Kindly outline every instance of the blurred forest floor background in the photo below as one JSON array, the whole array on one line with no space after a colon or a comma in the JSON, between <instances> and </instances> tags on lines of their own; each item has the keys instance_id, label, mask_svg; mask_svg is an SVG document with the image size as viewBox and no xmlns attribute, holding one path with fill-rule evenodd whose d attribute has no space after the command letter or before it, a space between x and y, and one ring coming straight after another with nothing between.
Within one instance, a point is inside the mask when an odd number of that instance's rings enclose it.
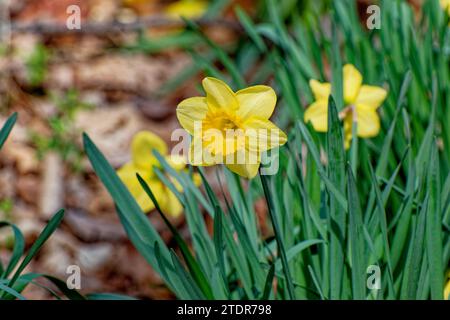
<instances>
[{"instance_id":1,"label":"blurred forest floor background","mask_svg":"<svg viewBox=\"0 0 450 320\"><path fill-rule=\"evenodd\" d=\"M189 55L175 48L149 54L138 50L129 50L138 42L139 32L116 32L103 28L102 34L83 30L83 25L96 23L106 27L116 21L127 23L150 17L170 18L167 8L175 1L67 0L10 0L9 8L3 1L2 27L10 22L12 31L9 39L3 38L0 54L0 120L2 124L13 111L19 112L19 120L0 155L0 219L14 222L23 231L28 243L32 242L54 212L60 208L65 208L67 212L62 226L50 239L38 257L29 267L29 271L48 273L63 279L67 278L66 269L69 265L78 265L82 273L82 292L115 292L143 298L160 299L172 297L157 275L152 272L143 258L134 250L117 218L112 200L93 172L82 152L81 133L85 130L99 146L114 166L119 167L130 159L130 140L139 130L151 130L170 143L170 135L178 125L175 115L176 103L195 92L193 81L161 96L160 91L164 84L191 65ZM66 31L67 9L71 5L78 5L81 10L81 33L75 35ZM230 28L210 26L207 33L216 41L224 43L237 38ZM156 37L180 32L179 28L159 27L143 30L147 36ZM9 253L11 242L9 233L0 234L0 257L5 258ZM31 285L24 294L32 299L50 298L47 292ZM158 215L149 215L167 242L171 241L169 232L165 231ZM40 30L37 26L44 23L59 24L63 32L57 34L48 30ZM251 9L253 1L239 1L241 6ZM182 216L176 223L182 229L184 223ZM25 32L19 26L27 26Z\"/></svg>"},{"instance_id":2,"label":"blurred forest floor background","mask_svg":"<svg viewBox=\"0 0 450 320\"><path fill-rule=\"evenodd\" d=\"M129 145L133 135L140 130L151 130L170 143L170 135L178 125L175 115L176 106L179 101L196 93L195 84L200 81L188 81L174 90L166 90L165 84L192 65L190 54L176 47L194 45L184 38L147 47L138 41L143 33L150 38L180 32L178 27L149 28L139 32L95 32L83 31L83 23L112 24L115 20L126 23L149 17L168 17L167 8L175 1L113 0L12 0L8 6L2 1L2 32L9 23L12 27L10 36L3 37L0 49L0 120L2 124L13 111L19 112L19 120L0 155L0 220L11 220L23 231L28 243L32 242L54 212L65 207L67 213L62 226L50 239L38 256L29 266L29 271L47 273L65 279L68 265L78 265L82 272L82 292L116 292L142 298L159 299L172 298L170 293L127 239L115 213L113 202L85 159L81 146L81 133L86 130L114 166L119 167L130 159ZM44 22L58 23L64 28L69 14L65 11L71 4L81 7L81 31L77 34L66 32L59 33L32 27ZM222 46L237 40L239 31L231 25L211 24L206 27L207 34ZM251 16L255 11L257 0L231 1L221 16L235 23L232 6L239 3ZM9 234L0 234L0 258L6 258L11 246ZM31 299L49 298L47 292L31 285L24 294ZM171 241L170 235L157 215L149 214L150 218L167 242ZM184 222L181 216L176 223L182 232ZM371 1L360 1L367 5Z\"/></svg>"}]
</instances>

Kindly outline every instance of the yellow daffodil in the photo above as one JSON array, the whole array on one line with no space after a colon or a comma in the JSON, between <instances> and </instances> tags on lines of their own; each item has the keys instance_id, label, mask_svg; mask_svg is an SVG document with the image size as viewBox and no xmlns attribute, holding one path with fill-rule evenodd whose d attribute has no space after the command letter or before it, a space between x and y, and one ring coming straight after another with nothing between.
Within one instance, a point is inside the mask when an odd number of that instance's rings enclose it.
<instances>
[{"instance_id":1,"label":"yellow daffodil","mask_svg":"<svg viewBox=\"0 0 450 320\"><path fill-rule=\"evenodd\" d=\"M344 122L345 147L348 148L352 137L352 126L355 121L357 124L357 136L364 138L370 138L376 136L380 130L380 120L376 110L381 106L387 95L387 91L380 87L364 85L362 83L363 78L359 71L351 64L346 64L343 69L343 89L345 108L340 112L339 116ZM310 86L315 98L315 102L309 106L305 112L304 117L304 122L311 122L315 130L321 132L326 132L328 129L328 99L331 92L331 83L321 83L316 80L310 80Z\"/></svg>"},{"instance_id":2,"label":"yellow daffodil","mask_svg":"<svg viewBox=\"0 0 450 320\"><path fill-rule=\"evenodd\" d=\"M187 18L198 18L202 16L206 11L208 7L208 3L206 1L198 0L181 0L168 5L165 10L166 14L174 18L184 17Z\"/></svg>"},{"instance_id":3,"label":"yellow daffodil","mask_svg":"<svg viewBox=\"0 0 450 320\"><path fill-rule=\"evenodd\" d=\"M440 0L441 7L445 10L446 10L449 16L450 16L450 0Z\"/></svg>"},{"instance_id":4,"label":"yellow daffodil","mask_svg":"<svg viewBox=\"0 0 450 320\"><path fill-rule=\"evenodd\" d=\"M176 197L159 179L154 172L153 167L160 167L159 161L153 154L152 150L157 150L160 154L165 156L165 160L176 170L179 171L185 168L185 161L178 157L168 156L168 148L165 142L156 135L148 131L141 131L134 136L131 147L132 157L131 161L118 170L118 175L127 187L143 211L148 212L155 208L153 203L144 190L137 179L136 172L144 179L151 189L163 212L175 217L179 216L183 209L180 203ZM177 188L181 189L180 185L174 184Z\"/></svg>"},{"instance_id":5,"label":"yellow daffodil","mask_svg":"<svg viewBox=\"0 0 450 320\"><path fill-rule=\"evenodd\" d=\"M223 163L232 171L246 178L251 178L256 175L261 162L261 153L284 144L287 140L286 135L273 123L269 120L275 108L277 97L272 88L262 85L252 86L234 93L227 84L215 78L205 78L202 83L207 97L194 97L186 99L177 106L177 117L182 127L193 136L190 147L189 160L191 164L204 166Z\"/></svg>"},{"instance_id":6,"label":"yellow daffodil","mask_svg":"<svg viewBox=\"0 0 450 320\"><path fill-rule=\"evenodd\" d=\"M444 299L449 300L450 300L450 269L447 274L448 281L444 289Z\"/></svg>"}]
</instances>

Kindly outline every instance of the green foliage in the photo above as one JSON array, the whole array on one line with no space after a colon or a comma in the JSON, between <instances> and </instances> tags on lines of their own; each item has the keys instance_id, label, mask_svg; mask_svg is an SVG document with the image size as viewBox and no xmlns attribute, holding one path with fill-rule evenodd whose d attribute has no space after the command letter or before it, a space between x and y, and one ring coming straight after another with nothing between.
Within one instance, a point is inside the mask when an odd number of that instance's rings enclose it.
<instances>
[{"instance_id":1,"label":"green foliage","mask_svg":"<svg viewBox=\"0 0 450 320\"><path fill-rule=\"evenodd\" d=\"M46 75L47 75L48 63L50 56L49 50L43 44L39 44L35 46L33 51L30 55L25 63L27 70L27 75L29 83L33 86L38 86L42 84L45 79Z\"/></svg>"},{"instance_id":2,"label":"green foliage","mask_svg":"<svg viewBox=\"0 0 450 320\"><path fill-rule=\"evenodd\" d=\"M68 164L70 169L78 172L81 168L81 163L83 155L83 151L76 142L76 139L80 133L76 129L74 125L74 118L77 112L81 110L91 108L90 104L80 101L77 91L73 90L69 90L61 97L54 97L55 104L57 107L57 112L46 120L50 130L50 134L46 135L34 132L31 132L31 138L37 149L38 158L42 158L47 153L51 151L58 153L64 161Z\"/></svg>"}]
</instances>

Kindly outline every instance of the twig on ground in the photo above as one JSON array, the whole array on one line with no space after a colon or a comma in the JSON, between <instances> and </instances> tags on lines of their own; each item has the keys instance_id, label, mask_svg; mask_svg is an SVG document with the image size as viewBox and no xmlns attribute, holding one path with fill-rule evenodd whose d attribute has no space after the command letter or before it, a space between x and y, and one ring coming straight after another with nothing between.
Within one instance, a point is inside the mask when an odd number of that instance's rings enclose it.
<instances>
[{"instance_id":1,"label":"twig on ground","mask_svg":"<svg viewBox=\"0 0 450 320\"><path fill-rule=\"evenodd\" d=\"M11 33L34 33L48 35L79 34L107 35L112 33L125 32L132 32L142 30L140 29L163 27L183 27L186 25L184 21L176 19L171 19L163 17L154 16L150 17L142 18L134 22L126 23L115 21L106 23L90 22L81 23L80 29L69 29L65 24L48 22L20 23L13 23L11 26ZM228 28L238 32L242 30L240 23L227 19L198 19L193 21L200 26L204 27L211 26L219 26Z\"/></svg>"}]
</instances>

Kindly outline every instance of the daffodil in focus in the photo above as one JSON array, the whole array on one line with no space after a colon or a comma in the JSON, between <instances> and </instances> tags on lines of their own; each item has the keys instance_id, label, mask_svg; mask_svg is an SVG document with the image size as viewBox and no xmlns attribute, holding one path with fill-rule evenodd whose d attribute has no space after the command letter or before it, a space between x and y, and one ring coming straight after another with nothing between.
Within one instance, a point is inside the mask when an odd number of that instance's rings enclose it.
<instances>
[{"instance_id":1,"label":"daffodil in focus","mask_svg":"<svg viewBox=\"0 0 450 320\"><path fill-rule=\"evenodd\" d=\"M269 119L274 111L277 98L273 89L267 86L260 85L254 86L235 92L226 84L218 79L209 77L204 79L202 83L207 97L192 97L181 102L177 108L177 116L181 125L192 137L189 154L189 162L194 165L203 166L223 163L232 171L246 178L252 178L257 174L261 161L261 153L284 144L287 140L286 135L273 123Z\"/></svg>"},{"instance_id":2,"label":"daffodil in focus","mask_svg":"<svg viewBox=\"0 0 450 320\"><path fill-rule=\"evenodd\" d=\"M374 137L380 132L380 120L377 111L387 96L387 91L381 87L365 85L362 84L363 78L360 72L351 64L346 64L343 69L343 89L345 108L338 114L344 123L345 148L349 148L352 137L352 129L353 123L357 123L357 136L364 138L369 138ZM311 122L314 129L320 132L326 132L328 129L328 99L332 89L330 83L322 83L316 80L310 80L310 86L316 101L309 106L305 112L304 117L304 122Z\"/></svg>"},{"instance_id":3,"label":"daffodil in focus","mask_svg":"<svg viewBox=\"0 0 450 320\"><path fill-rule=\"evenodd\" d=\"M175 217L179 216L183 209L180 203L176 197L159 179L154 172L154 167L160 167L159 161L153 154L154 149L164 156L168 164L172 166L175 170L179 171L185 169L185 161L178 157L168 156L168 148L165 142L161 138L149 131L141 131L134 136L131 147L132 157L131 161L118 170L118 175L127 187L143 211L148 212L155 208L153 203L142 187L137 179L136 172L144 179L151 189L163 212ZM174 183L177 188L181 189L180 186Z\"/></svg>"},{"instance_id":4,"label":"daffodil in focus","mask_svg":"<svg viewBox=\"0 0 450 320\"><path fill-rule=\"evenodd\" d=\"M165 10L166 14L171 17L176 18L184 17L187 18L198 18L202 16L206 11L208 7L208 3L206 1L198 0L181 0L173 3L167 6Z\"/></svg>"}]
</instances>

